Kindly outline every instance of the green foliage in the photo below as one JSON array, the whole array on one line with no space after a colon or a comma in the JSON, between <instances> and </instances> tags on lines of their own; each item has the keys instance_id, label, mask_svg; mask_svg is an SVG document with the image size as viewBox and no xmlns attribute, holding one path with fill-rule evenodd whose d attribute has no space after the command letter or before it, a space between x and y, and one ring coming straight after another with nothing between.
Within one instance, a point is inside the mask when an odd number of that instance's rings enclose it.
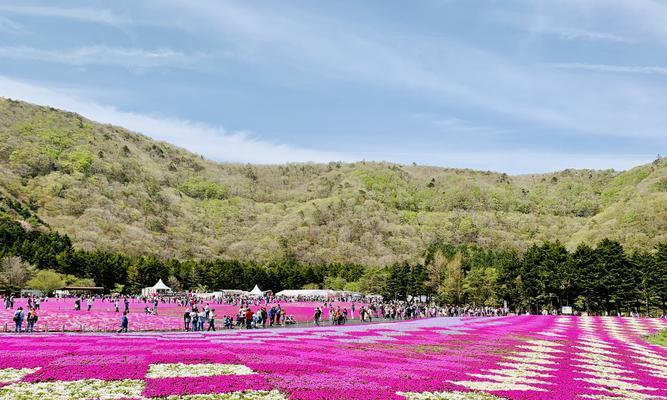
<instances>
[{"instance_id":1,"label":"green foliage","mask_svg":"<svg viewBox=\"0 0 667 400\"><path fill-rule=\"evenodd\" d=\"M0 200L0 211L39 227L47 223L57 232L68 235L78 248L118 251L135 256L159 253L164 258L241 260L264 264L290 258L302 264L361 264L379 267L406 262L417 265L431 243L473 244L488 248L515 248L521 253L533 244L558 239L571 251L579 242L596 243L607 236L630 249L649 249L667 239L667 202L663 185L667 178L667 163L663 160L622 173L611 171L567 170L550 174L516 176L487 172L366 162L267 166L214 163L165 143L160 143L116 127L89 122L76 114L0 99L0 195L21 206L19 212Z\"/></svg>"},{"instance_id":2,"label":"green foliage","mask_svg":"<svg viewBox=\"0 0 667 400\"><path fill-rule=\"evenodd\" d=\"M191 197L199 199L216 199L223 200L226 196L226 188L221 184L208 181L200 177L191 177L179 187L181 191Z\"/></svg>"},{"instance_id":3,"label":"green foliage","mask_svg":"<svg viewBox=\"0 0 667 400\"><path fill-rule=\"evenodd\" d=\"M41 291L48 296L52 295L55 290L63 288L66 285L64 275L50 269L38 271L33 278L26 283L27 287Z\"/></svg>"}]
</instances>

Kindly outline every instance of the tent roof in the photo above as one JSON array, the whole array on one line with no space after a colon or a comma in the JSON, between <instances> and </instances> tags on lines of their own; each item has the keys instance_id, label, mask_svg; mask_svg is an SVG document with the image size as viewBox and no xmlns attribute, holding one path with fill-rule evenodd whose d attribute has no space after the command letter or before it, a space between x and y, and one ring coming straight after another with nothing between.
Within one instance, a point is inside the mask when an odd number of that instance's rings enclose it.
<instances>
[{"instance_id":1,"label":"tent roof","mask_svg":"<svg viewBox=\"0 0 667 400\"><path fill-rule=\"evenodd\" d=\"M162 279L158 279L160 280L152 287L152 289L157 290L171 290L171 288L170 288L163 283Z\"/></svg>"},{"instance_id":2,"label":"tent roof","mask_svg":"<svg viewBox=\"0 0 667 400\"><path fill-rule=\"evenodd\" d=\"M264 294L259 288L256 284L250 293L252 295L260 295L260 296Z\"/></svg>"}]
</instances>

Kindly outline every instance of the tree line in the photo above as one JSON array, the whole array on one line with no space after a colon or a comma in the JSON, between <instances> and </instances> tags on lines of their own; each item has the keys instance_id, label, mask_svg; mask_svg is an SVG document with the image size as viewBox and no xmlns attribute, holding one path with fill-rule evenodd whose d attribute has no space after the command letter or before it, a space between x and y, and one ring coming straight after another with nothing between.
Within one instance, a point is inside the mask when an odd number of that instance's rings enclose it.
<instances>
[{"instance_id":1,"label":"tree line","mask_svg":"<svg viewBox=\"0 0 667 400\"><path fill-rule=\"evenodd\" d=\"M523 255L512 249L490 249L469 245L434 244L430 246L421 263L404 263L381 267L374 267L352 264L304 265L291 258L264 264L231 260L191 260L163 259L155 255L130 255L99 250L87 251L74 248L69 238L56 232L44 232L24 229L19 222L0 217L0 257L4 260L0 268L0 291L18 291L32 279L32 283L62 281L95 284L110 292L135 293L163 278L174 290L250 289L257 283L262 289L275 291L298 288L326 288L382 294L386 299L404 300L419 297L442 304L465 304L497 307L507 305L510 309L535 312L569 305L580 311L617 313L635 311L654 314L667 312L667 243L660 244L652 251L626 252L619 242L604 239L593 247L582 243L571 253L559 241L532 245Z\"/></svg>"}]
</instances>

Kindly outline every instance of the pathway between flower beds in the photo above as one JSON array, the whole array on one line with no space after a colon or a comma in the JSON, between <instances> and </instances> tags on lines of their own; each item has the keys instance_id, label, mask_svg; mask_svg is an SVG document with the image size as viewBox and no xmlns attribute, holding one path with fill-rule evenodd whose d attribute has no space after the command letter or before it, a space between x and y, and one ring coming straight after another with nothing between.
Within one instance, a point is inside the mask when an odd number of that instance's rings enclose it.
<instances>
[{"instance_id":1,"label":"pathway between flower beds","mask_svg":"<svg viewBox=\"0 0 667 400\"><path fill-rule=\"evenodd\" d=\"M158 398L195 400L250 399L330 399L343 400L366 399L644 399L667 399L667 348L646 343L641 336L667 327L666 320L590 317L519 316L515 317L470 319L440 318L370 325L274 330L198 333L68 334L3 335L0 340L0 399L145 399Z\"/></svg>"}]
</instances>

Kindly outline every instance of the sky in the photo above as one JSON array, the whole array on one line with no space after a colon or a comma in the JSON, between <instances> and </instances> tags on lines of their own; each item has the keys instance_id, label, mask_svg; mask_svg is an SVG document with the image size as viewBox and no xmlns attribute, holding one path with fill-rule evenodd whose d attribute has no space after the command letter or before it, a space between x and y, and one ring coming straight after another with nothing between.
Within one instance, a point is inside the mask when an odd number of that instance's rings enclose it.
<instances>
[{"instance_id":1,"label":"sky","mask_svg":"<svg viewBox=\"0 0 667 400\"><path fill-rule=\"evenodd\" d=\"M543 172L572 168L625 169L652 161L667 147L667 0L542 0L300 1L125 0L105 1L47 1L5 0L0 3L0 96L66 109L100 122L115 124L179 146L218 161L271 164L291 162L378 161L499 171L515 174Z\"/></svg>"}]
</instances>

